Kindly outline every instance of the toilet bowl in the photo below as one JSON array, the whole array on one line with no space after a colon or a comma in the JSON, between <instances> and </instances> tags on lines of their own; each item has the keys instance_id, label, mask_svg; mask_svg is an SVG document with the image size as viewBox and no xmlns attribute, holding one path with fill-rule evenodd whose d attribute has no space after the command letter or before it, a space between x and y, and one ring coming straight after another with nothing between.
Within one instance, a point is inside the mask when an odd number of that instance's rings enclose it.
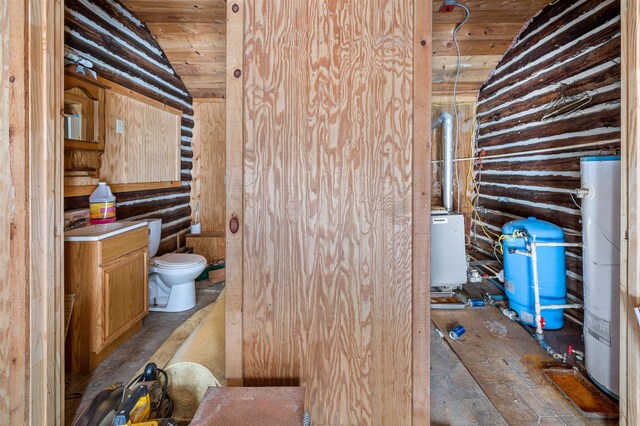
<instances>
[{"instance_id":1,"label":"toilet bowl","mask_svg":"<svg viewBox=\"0 0 640 426\"><path fill-rule=\"evenodd\" d=\"M207 263L203 256L192 254L169 253L162 256L154 257L158 249L161 231L161 219L147 219L150 232L149 237L149 254L150 258L149 265L148 290L148 311L171 312L181 312L192 308L196 305L195 278L199 276L206 267Z\"/></svg>"}]
</instances>

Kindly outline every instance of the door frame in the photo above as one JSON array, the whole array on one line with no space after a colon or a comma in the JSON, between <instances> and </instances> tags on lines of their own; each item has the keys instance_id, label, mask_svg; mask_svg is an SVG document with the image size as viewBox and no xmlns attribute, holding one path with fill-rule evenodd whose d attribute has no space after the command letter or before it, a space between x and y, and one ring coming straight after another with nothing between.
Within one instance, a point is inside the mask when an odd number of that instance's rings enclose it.
<instances>
[{"instance_id":1,"label":"door frame","mask_svg":"<svg viewBox=\"0 0 640 426\"><path fill-rule=\"evenodd\" d=\"M3 64L0 83L0 128L2 132L0 162L0 233L2 239L0 254L0 331L3 343L0 347L0 424L52 425L64 423L64 334L63 329L64 307L63 274L63 140L62 123L63 63L64 49L63 0L9 0L0 5L0 50Z\"/></svg>"}]
</instances>

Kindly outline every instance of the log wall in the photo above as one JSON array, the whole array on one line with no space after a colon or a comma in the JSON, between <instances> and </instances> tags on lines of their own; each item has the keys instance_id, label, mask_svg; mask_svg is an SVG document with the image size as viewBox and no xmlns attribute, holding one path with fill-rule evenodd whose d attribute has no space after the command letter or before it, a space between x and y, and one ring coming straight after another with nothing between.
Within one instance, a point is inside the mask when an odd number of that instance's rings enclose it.
<instances>
[{"instance_id":1,"label":"log wall","mask_svg":"<svg viewBox=\"0 0 640 426\"><path fill-rule=\"evenodd\" d=\"M618 0L562 0L546 7L520 34L480 91L477 107L476 155L483 157L475 163L476 177L479 183L475 196L479 215L473 223L471 234L474 247L487 256L494 257L492 246L504 223L517 218L535 216L563 227L568 241L581 242L580 201L572 198L571 192L580 186L580 158L584 156L618 154L620 145L620 5ZM582 258L580 249L567 250L567 282L570 295L582 300ZM508 157L493 157L504 154L513 154Z\"/></svg>"},{"instance_id":2,"label":"log wall","mask_svg":"<svg viewBox=\"0 0 640 426\"><path fill-rule=\"evenodd\" d=\"M122 193L116 193L118 219L141 219L160 216L163 220L162 237L159 253L176 250L177 246L176 236L187 232L190 225L190 188L193 152L191 146L193 123L192 99L181 79L173 69L161 48L145 24L141 21L117 0L65 0L65 50L90 61L99 76L183 112L181 123L181 187ZM88 196L65 198L65 210L88 206Z\"/></svg>"}]
</instances>

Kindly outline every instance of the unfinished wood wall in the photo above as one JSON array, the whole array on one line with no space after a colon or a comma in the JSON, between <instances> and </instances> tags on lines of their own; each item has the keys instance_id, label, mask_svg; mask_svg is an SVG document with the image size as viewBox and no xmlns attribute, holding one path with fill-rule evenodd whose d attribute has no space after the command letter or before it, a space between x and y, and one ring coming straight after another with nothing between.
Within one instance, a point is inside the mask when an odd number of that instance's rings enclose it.
<instances>
[{"instance_id":1,"label":"unfinished wood wall","mask_svg":"<svg viewBox=\"0 0 640 426\"><path fill-rule=\"evenodd\" d=\"M456 101L457 121L454 125L454 158L459 160L454 163L454 183L453 187L454 193L454 211L461 212L465 217L465 234L469 236L471 224L471 210L472 189L470 185L469 173L472 166L471 156L472 157L475 132L475 102L468 99ZM443 160L444 156L443 149L443 127L439 126L433 133L432 159L432 191L431 198L433 206L442 206L442 196ZM435 100L432 96L432 119L436 120L443 112L447 112L455 116L452 98L439 96Z\"/></svg>"},{"instance_id":2,"label":"unfinished wood wall","mask_svg":"<svg viewBox=\"0 0 640 426\"><path fill-rule=\"evenodd\" d=\"M504 223L516 218L532 216L547 220L564 228L567 241L581 242L581 230L579 200L572 200L571 191L580 187L580 156L618 153L620 144L620 5L618 0L562 0L546 7L541 14L532 20L500 62L480 91L477 109L478 125L476 154L487 157L476 162L479 184L477 195L480 218L472 228L473 245L488 256L494 257L492 246ZM583 296L581 249L567 249L567 289L573 298L581 300ZM502 158L490 158L491 156L512 153L519 155ZM493 237L491 242L485 234L482 227Z\"/></svg>"},{"instance_id":3,"label":"unfinished wood wall","mask_svg":"<svg viewBox=\"0 0 640 426\"><path fill-rule=\"evenodd\" d=\"M428 286L428 244L430 128L430 5L406 0L273 2L252 0L229 6L227 107L228 163L228 246L227 379L243 379L245 385L296 384L304 386L314 425L425 424L429 421ZM231 125L239 126L244 105L244 136ZM244 43L237 38L244 23ZM240 155L244 138L244 158Z\"/></svg>"},{"instance_id":4,"label":"unfinished wood wall","mask_svg":"<svg viewBox=\"0 0 640 426\"><path fill-rule=\"evenodd\" d=\"M459 80L457 90L458 96L476 97L480 88L509 47L523 25L547 5L550 0L466 0L460 2L470 10L469 20L458 30L457 39L461 54ZM433 0L433 76L433 95L451 97L455 79L457 60L457 53L453 37L453 29L466 18L463 9L458 6L450 13L439 12L443 0Z\"/></svg>"},{"instance_id":5,"label":"unfinished wood wall","mask_svg":"<svg viewBox=\"0 0 640 426\"><path fill-rule=\"evenodd\" d=\"M181 79L175 72L166 56L146 25L117 0L65 0L64 32L66 54L75 55L91 62L98 75L112 82L183 112L180 128L181 151L180 156L180 173L181 187L138 191L134 193L116 193L118 219L141 219L160 216L163 220L161 243L159 253L176 250L177 244L176 237L189 231L191 210L189 205L192 162L193 153L191 146L193 119L192 99ZM65 198L65 210L88 207L88 196Z\"/></svg>"},{"instance_id":6,"label":"unfinished wood wall","mask_svg":"<svg viewBox=\"0 0 640 426\"><path fill-rule=\"evenodd\" d=\"M2 61L0 84L0 384L0 423L4 425L59 425L64 423L62 406L64 397L62 242L61 234L62 224L62 141L63 43L61 31L63 10L61 2L53 0L29 0L24 2L4 1L0 6L0 57Z\"/></svg>"},{"instance_id":7,"label":"unfinished wood wall","mask_svg":"<svg viewBox=\"0 0 640 426\"><path fill-rule=\"evenodd\" d=\"M226 138L225 115L225 100L207 99L205 100L194 100L194 118L195 122L193 140L193 176L191 198L192 218L194 219L196 204L199 201L199 216L202 232L216 232L224 234L225 228L225 142Z\"/></svg>"},{"instance_id":8,"label":"unfinished wood wall","mask_svg":"<svg viewBox=\"0 0 640 426\"><path fill-rule=\"evenodd\" d=\"M100 179L112 183L130 183L176 181L180 180L180 131L181 112L176 110L166 110L113 91L105 90L105 150L102 156ZM115 126L116 120L122 120L124 124L124 133L118 133Z\"/></svg>"}]
</instances>

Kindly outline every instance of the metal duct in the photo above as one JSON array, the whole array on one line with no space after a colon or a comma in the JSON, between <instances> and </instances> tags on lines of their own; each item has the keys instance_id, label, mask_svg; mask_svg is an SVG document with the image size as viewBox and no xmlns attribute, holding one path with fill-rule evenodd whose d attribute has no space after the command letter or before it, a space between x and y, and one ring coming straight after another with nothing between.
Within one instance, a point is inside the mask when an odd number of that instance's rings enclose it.
<instances>
[{"instance_id":1,"label":"metal duct","mask_svg":"<svg viewBox=\"0 0 640 426\"><path fill-rule=\"evenodd\" d=\"M453 116L447 112L443 112L440 116L432 125L432 130L434 130L442 123L444 129L443 136L443 146L444 164L443 171L442 194L442 200L444 208L450 212L453 210L453 184L454 162L453 129Z\"/></svg>"}]
</instances>

